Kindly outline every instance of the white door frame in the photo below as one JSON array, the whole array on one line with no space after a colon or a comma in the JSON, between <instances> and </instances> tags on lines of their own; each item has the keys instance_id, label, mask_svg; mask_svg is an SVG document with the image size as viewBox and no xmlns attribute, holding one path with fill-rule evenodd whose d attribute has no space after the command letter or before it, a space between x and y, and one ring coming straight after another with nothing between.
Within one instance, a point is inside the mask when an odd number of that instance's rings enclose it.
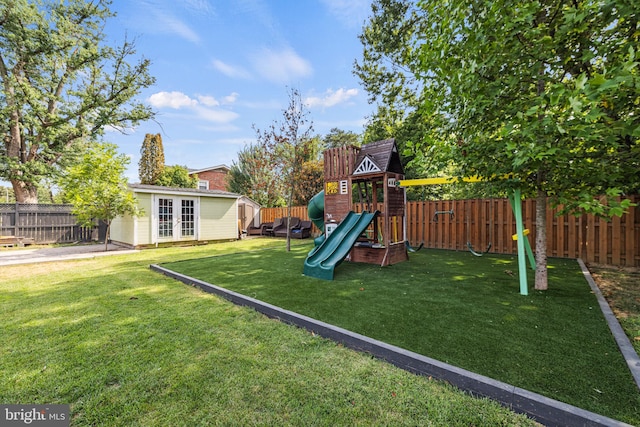
<instances>
[{"instance_id":1,"label":"white door frame","mask_svg":"<svg viewBox=\"0 0 640 427\"><path fill-rule=\"evenodd\" d=\"M152 243L174 242L179 241L199 240L200 229L199 231L200 208L199 197L191 197L178 195L164 194L157 194L153 196L152 229ZM182 201L193 201L193 235L182 236L182 224L185 216L182 211ZM160 230L161 216L167 217L170 223L163 234L170 233L170 235L160 235ZM164 212L161 215L160 208L160 200L168 202Z\"/></svg>"}]
</instances>

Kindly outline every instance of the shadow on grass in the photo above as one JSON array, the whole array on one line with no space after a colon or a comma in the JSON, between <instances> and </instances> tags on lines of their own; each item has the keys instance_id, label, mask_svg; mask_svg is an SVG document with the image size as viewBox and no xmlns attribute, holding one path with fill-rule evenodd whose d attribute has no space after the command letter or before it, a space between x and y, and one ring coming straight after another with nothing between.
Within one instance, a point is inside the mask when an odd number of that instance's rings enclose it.
<instances>
[{"instance_id":1,"label":"shadow on grass","mask_svg":"<svg viewBox=\"0 0 640 427\"><path fill-rule=\"evenodd\" d=\"M334 281L323 281L302 276L303 261L311 246L295 247L290 253L280 249L164 264L167 268L319 320L506 382L585 409L634 424L640 424L640 395L602 315L597 302L575 261L552 258L549 264L549 291L531 291L529 296L519 295L516 257L487 255L480 258L461 252L426 250L413 254L408 262L382 268L377 266L345 262L337 267Z\"/></svg>"}]
</instances>

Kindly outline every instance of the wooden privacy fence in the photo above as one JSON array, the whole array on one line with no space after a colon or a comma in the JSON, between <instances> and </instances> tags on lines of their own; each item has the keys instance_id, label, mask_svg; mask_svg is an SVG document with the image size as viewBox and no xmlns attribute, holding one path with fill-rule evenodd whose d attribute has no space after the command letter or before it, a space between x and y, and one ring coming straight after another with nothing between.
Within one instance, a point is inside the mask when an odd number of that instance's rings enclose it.
<instances>
[{"instance_id":1,"label":"wooden privacy fence","mask_svg":"<svg viewBox=\"0 0 640 427\"><path fill-rule=\"evenodd\" d=\"M469 200L433 201L413 201L407 203L406 219L408 240L413 247L423 243L425 247L455 250L468 250L468 244L477 252L517 254L517 242L511 238L516 232L515 219L508 199L474 199ZM640 206L635 206L624 216L607 221L591 215L574 216L570 215L557 215L558 209L547 208L547 256L567 258L582 258L585 262L623 266L640 266ZM536 201L532 199L523 200L522 208L525 228L529 230L529 241L535 251L535 217ZM260 221L267 222L287 214L286 208L262 208ZM305 206L292 208L292 216L308 219ZM640 196L632 196L631 200L640 205Z\"/></svg>"},{"instance_id":2,"label":"wooden privacy fence","mask_svg":"<svg viewBox=\"0 0 640 427\"><path fill-rule=\"evenodd\" d=\"M71 213L72 207L68 205L50 204L16 204L0 204L0 235L30 238L34 239L35 243L65 243L81 241L90 241L94 238L98 239L105 234L99 226L89 227L80 226L75 216Z\"/></svg>"}]
</instances>

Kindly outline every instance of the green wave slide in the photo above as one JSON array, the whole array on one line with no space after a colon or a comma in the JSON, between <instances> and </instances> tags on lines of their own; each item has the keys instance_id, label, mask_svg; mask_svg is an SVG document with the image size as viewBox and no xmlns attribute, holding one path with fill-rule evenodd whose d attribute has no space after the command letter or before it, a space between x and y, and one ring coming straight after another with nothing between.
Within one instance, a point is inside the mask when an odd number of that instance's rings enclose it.
<instances>
[{"instance_id":1,"label":"green wave slide","mask_svg":"<svg viewBox=\"0 0 640 427\"><path fill-rule=\"evenodd\" d=\"M358 238L365 230L378 213L363 212L360 214L351 211L331 234L326 238L322 239L320 238L316 239L316 247L309 252L304 264L304 275L311 277L327 280L333 280L334 270L344 259L348 254Z\"/></svg>"}]
</instances>

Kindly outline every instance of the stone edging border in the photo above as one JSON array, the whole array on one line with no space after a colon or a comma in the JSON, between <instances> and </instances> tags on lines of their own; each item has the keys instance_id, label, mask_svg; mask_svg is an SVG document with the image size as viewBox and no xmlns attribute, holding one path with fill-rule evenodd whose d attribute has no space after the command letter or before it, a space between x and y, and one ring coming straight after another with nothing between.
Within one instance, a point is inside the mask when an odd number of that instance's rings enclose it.
<instances>
[{"instance_id":1,"label":"stone edging border","mask_svg":"<svg viewBox=\"0 0 640 427\"><path fill-rule=\"evenodd\" d=\"M581 270L597 299L601 310L612 334L618 346L639 389L640 389L640 358L634 349L632 344L622 328L606 300L591 275L583 260L578 259Z\"/></svg>"},{"instance_id":2,"label":"stone edging border","mask_svg":"<svg viewBox=\"0 0 640 427\"><path fill-rule=\"evenodd\" d=\"M340 343L349 348L375 356L407 371L445 381L475 396L489 398L516 412L525 414L545 426L612 426L621 427L630 425L502 382L436 360L314 319L278 307L173 271L152 263L151 269L188 285L197 287L206 292L214 294L226 299L235 304L252 308L269 317L313 332L321 336Z\"/></svg>"}]
</instances>

